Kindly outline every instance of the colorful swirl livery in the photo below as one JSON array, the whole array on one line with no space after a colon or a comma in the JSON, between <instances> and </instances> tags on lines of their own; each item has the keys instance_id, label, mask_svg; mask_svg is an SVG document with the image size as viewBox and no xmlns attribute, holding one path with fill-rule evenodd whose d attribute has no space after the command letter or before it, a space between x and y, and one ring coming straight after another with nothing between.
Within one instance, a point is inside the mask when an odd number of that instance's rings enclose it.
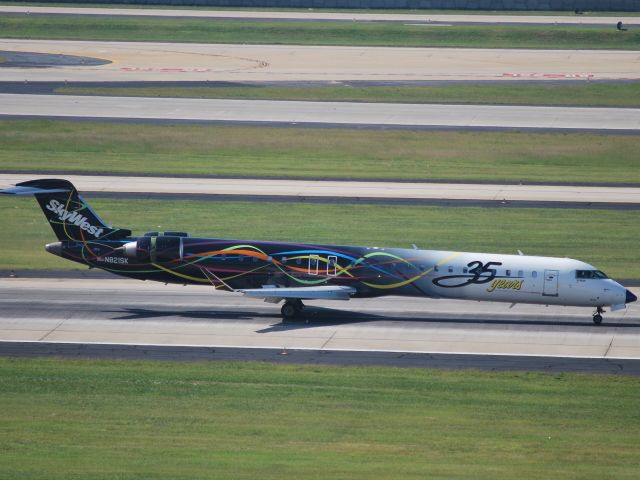
<instances>
[{"instance_id":1,"label":"colorful swirl livery","mask_svg":"<svg viewBox=\"0 0 640 480\"><path fill-rule=\"evenodd\" d=\"M320 245L191 237L184 232L151 232L141 236L133 236L131 230L112 227L105 223L78 194L74 186L66 180L46 179L23 182L0 193L35 196L59 241L45 246L48 252L73 261L135 279L186 284L198 284L239 293L274 303L283 302L282 315L288 319L300 315L304 307L303 300L348 300L354 297L374 297L386 295L417 296L517 303L551 304L594 308L593 319L596 324L601 323L605 306L617 311L637 299L631 292L592 266L583 262L566 258L351 246Z\"/></svg>"}]
</instances>

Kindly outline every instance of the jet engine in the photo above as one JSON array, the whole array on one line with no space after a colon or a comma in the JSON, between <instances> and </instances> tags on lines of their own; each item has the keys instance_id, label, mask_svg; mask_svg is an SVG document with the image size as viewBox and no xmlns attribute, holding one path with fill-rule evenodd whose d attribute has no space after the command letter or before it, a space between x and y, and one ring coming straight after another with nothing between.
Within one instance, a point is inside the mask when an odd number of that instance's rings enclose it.
<instances>
[{"instance_id":1,"label":"jet engine","mask_svg":"<svg viewBox=\"0 0 640 480\"><path fill-rule=\"evenodd\" d=\"M173 236L166 236L148 237L139 237L136 241L126 243L123 247L126 256L130 258L135 258L136 261L142 263L166 262L183 260L183 237Z\"/></svg>"}]
</instances>

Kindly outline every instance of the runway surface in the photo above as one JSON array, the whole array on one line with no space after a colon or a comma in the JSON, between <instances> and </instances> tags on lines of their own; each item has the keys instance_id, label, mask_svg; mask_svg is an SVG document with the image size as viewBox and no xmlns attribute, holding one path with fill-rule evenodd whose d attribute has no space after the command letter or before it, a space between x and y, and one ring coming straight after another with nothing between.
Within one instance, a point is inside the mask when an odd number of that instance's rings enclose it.
<instances>
[{"instance_id":1,"label":"runway surface","mask_svg":"<svg viewBox=\"0 0 640 480\"><path fill-rule=\"evenodd\" d=\"M640 132L640 109L614 108L496 106L488 105L452 105L328 102L160 98L0 94L0 115L14 117L75 118L108 119L171 120L276 125L336 125L424 127L428 128L445 127L469 129L526 129L619 132Z\"/></svg>"},{"instance_id":2,"label":"runway surface","mask_svg":"<svg viewBox=\"0 0 640 480\"><path fill-rule=\"evenodd\" d=\"M139 193L148 193L202 195L219 195L242 198L253 197L288 197L302 200L312 197L328 198L361 199L407 199L428 200L441 199L483 201L513 201L575 203L587 204L602 203L640 204L640 187L607 187L483 184L473 183L435 183L292 180L230 179L205 178L87 175L45 175L36 173L0 174L0 188L36 178L65 178L72 182L80 192Z\"/></svg>"},{"instance_id":3,"label":"runway surface","mask_svg":"<svg viewBox=\"0 0 640 480\"><path fill-rule=\"evenodd\" d=\"M18 279L0 279L0 342L27 342L120 345L113 350L123 349L122 345L139 345L249 349L266 349L269 356L289 350L313 352L311 357L325 353L343 358L336 363L358 363L358 351L373 357L385 353L457 355L451 365L483 368L478 356L503 357L502 364L513 362L512 357L532 357L529 364L525 358L518 358L519 368L539 364L539 358L573 358L589 360L639 360L640 356L640 305L632 304L624 312L606 313L603 326L593 326L589 308L552 307L519 305L511 309L504 304L394 297L343 302L309 302L304 318L299 322L283 323L279 315L279 307L230 293L216 292L206 287L184 287L128 280ZM246 357L253 354L245 352L235 354ZM32 353L40 347L26 349ZM3 344L0 354L8 348ZM385 358L405 358L394 355ZM489 368L496 366L487 360Z\"/></svg>"},{"instance_id":4,"label":"runway surface","mask_svg":"<svg viewBox=\"0 0 640 480\"><path fill-rule=\"evenodd\" d=\"M640 79L640 56L638 51L596 50L475 49L447 48L357 47L323 46L203 44L178 43L23 40L0 39L0 50L69 55L107 60L113 63L99 66L62 66L50 69L0 67L0 81L97 81L329 81L364 80L498 80L506 81L529 80L567 80Z\"/></svg>"},{"instance_id":5,"label":"runway surface","mask_svg":"<svg viewBox=\"0 0 640 480\"><path fill-rule=\"evenodd\" d=\"M628 25L640 25L640 17L628 16L621 12L618 16L587 16L570 14L562 15L529 15L471 14L435 14L371 13L308 11L268 11L168 9L63 7L1 5L0 13L56 14L63 15L107 15L196 18L224 19L320 21L379 22L423 23L472 24L494 24L583 25L615 25L619 20Z\"/></svg>"}]
</instances>

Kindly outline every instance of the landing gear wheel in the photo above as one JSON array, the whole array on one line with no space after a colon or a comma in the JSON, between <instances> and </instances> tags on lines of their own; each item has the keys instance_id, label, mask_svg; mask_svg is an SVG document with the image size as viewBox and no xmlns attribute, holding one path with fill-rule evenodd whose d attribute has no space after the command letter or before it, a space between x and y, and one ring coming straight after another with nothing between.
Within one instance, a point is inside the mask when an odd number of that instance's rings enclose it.
<instances>
[{"instance_id":1,"label":"landing gear wheel","mask_svg":"<svg viewBox=\"0 0 640 480\"><path fill-rule=\"evenodd\" d=\"M288 320L294 319L296 317L300 314L304 306L303 302L300 300L286 300L281 309L281 312L283 319Z\"/></svg>"},{"instance_id":2,"label":"landing gear wheel","mask_svg":"<svg viewBox=\"0 0 640 480\"><path fill-rule=\"evenodd\" d=\"M593 315L593 320L594 324L599 325L600 325L603 319L602 314L603 312L604 314L604 309L601 307L597 307L596 311Z\"/></svg>"}]
</instances>

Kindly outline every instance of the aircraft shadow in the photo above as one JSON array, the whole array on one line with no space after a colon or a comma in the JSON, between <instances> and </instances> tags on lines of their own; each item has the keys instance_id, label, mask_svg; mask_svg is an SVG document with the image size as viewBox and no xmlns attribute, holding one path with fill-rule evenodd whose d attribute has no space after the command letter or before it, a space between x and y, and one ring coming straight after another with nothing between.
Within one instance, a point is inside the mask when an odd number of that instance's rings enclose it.
<instances>
[{"instance_id":1,"label":"aircraft shadow","mask_svg":"<svg viewBox=\"0 0 640 480\"><path fill-rule=\"evenodd\" d=\"M386 315L330 309L321 307L306 306L300 317L296 319L275 324L265 329L256 332L261 333L288 330L370 322L396 322L413 323L426 325L433 324L444 324L450 326L474 325L479 326L486 325L509 326L520 325L530 327L546 326L557 327L588 327L599 330L610 328L640 328L640 323L636 324L614 322L607 322L606 317L600 326L594 325L590 319L580 320L550 320L529 318L525 319L517 318L493 318L435 317L431 316L417 317Z\"/></svg>"},{"instance_id":2,"label":"aircraft shadow","mask_svg":"<svg viewBox=\"0 0 640 480\"><path fill-rule=\"evenodd\" d=\"M212 310L182 310L178 311L170 310L157 310L141 308L125 308L121 310L104 311L105 313L122 314L119 316L114 316L109 320L135 320L156 319L165 318L171 320L178 318L198 320L249 320L261 318L273 318L276 314L269 314L253 311L231 310L218 311Z\"/></svg>"},{"instance_id":3,"label":"aircraft shadow","mask_svg":"<svg viewBox=\"0 0 640 480\"><path fill-rule=\"evenodd\" d=\"M425 325L436 324L451 326L475 325L480 326L484 325L538 327L543 326L580 328L589 327L595 330L601 330L611 328L640 329L640 323L631 323L609 322L605 319L603 324L599 326L594 325L590 319L581 320L518 318L490 318L440 317L426 316L422 317L390 315L385 315L312 306L307 305L300 317L293 320L282 320L277 310L270 312L251 310L252 311L230 309L226 310L161 310L141 308L128 308L120 310L113 310L106 312L119 315L109 319L114 320L144 320L165 318L169 320L181 319L205 321L279 319L268 327L255 331L259 333L267 333L310 328L327 327L370 322L395 322L412 323Z\"/></svg>"}]
</instances>

